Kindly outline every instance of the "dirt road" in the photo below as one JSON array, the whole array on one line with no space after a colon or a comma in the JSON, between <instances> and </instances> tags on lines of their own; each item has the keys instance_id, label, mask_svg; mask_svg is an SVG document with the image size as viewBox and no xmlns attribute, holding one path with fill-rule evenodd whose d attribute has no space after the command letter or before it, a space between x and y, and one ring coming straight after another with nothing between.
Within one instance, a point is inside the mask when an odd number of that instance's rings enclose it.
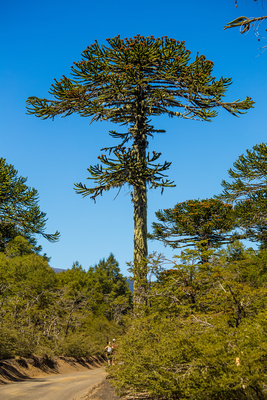
<instances>
[{"instance_id":1,"label":"dirt road","mask_svg":"<svg viewBox=\"0 0 267 400\"><path fill-rule=\"evenodd\" d=\"M27 380L22 382L8 384L6 385L0 386L0 399L3 400L78 400L85 396L91 387L101 382L107 375L104 368L99 368L92 370L79 372L55 375Z\"/></svg>"}]
</instances>

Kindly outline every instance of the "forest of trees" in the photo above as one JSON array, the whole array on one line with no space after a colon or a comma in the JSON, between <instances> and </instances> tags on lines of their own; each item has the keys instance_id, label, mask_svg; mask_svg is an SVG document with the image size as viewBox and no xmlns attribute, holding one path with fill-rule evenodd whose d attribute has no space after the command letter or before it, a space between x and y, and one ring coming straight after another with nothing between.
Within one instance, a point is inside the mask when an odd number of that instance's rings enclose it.
<instances>
[{"instance_id":1,"label":"forest of trees","mask_svg":"<svg viewBox=\"0 0 267 400\"><path fill-rule=\"evenodd\" d=\"M113 254L85 271L77 261L72 268L57 274L50 267L47 255L41 255L41 248L37 246L36 233L54 241L59 240L59 233L45 234L45 214L39 210L37 191L27 187L25 178L18 177L16 170L1 158L0 228L0 359L18 356L23 357L35 354L78 356L102 354L107 335L119 337L117 364L110 368L110 375L119 392L142 399L213 400L264 400L267 395L267 199L267 144L261 143L242 154L229 170L229 182L222 181L222 192L213 198L193 199L178 203L174 200L173 207L156 211L156 219L147 235L147 188L174 186L164 175L171 163L157 163L161 153L147 153L148 141L158 130L151 125L150 117L165 114L174 117L207 121L216 116L218 106L233 115L242 114L254 106L251 98L225 103L224 98L232 79L212 77L213 63L198 54L193 62L184 43L167 37L158 38L138 36L122 40L119 36L107 40L107 45L99 45L97 41L83 52L82 60L72 66L72 78L56 79L51 89L52 100L28 97L28 113L44 119L76 113L96 120L106 120L128 126L128 130L122 134L111 130L110 135L120 141L116 146L102 149L106 153L98 157L101 163L88 168L94 187L88 188L82 183L76 184L76 191L84 196L90 195L93 199L112 188L120 189L125 183L131 186L134 209L134 259L130 269L135 285L133 296ZM147 239L160 241L176 250L174 260L167 260L160 254L147 255ZM234 20L232 26L245 24ZM247 21L248 30L253 21Z\"/></svg>"},{"instance_id":2,"label":"forest of trees","mask_svg":"<svg viewBox=\"0 0 267 400\"><path fill-rule=\"evenodd\" d=\"M124 334L123 316L132 308L132 296L127 280L120 272L117 261L112 254L106 259L101 260L98 264L86 271L76 262L71 269L57 273L49 266L46 258L35 253L33 248L23 236L17 236L14 240L10 241L4 252L0 252L0 359L18 356L46 355L50 356L61 355L77 357L95 355L102 355L107 336L115 336Z\"/></svg>"},{"instance_id":3,"label":"forest of trees","mask_svg":"<svg viewBox=\"0 0 267 400\"><path fill-rule=\"evenodd\" d=\"M177 255L171 262L156 254L149 256L146 261L147 270L153 277L146 285L145 304L138 318L133 313L133 296L113 254L85 271L77 261L70 269L56 274L50 266L46 255L41 255L32 230L31 235L16 227L15 219L8 219L2 207L0 267L0 359L18 356L46 355L50 357L61 355L77 357L101 354L108 335L119 337L118 363L110 371L113 382L121 392L146 398L203 399L266 399L267 325L267 291L266 206L267 146L263 142L240 156L229 171L230 182L222 181L223 193L212 199L192 200L176 204L172 209L156 211L157 222L153 223L150 238L177 249ZM258 248L246 247L239 239L258 243ZM8 189L1 198L6 198Z\"/></svg>"},{"instance_id":4,"label":"forest of trees","mask_svg":"<svg viewBox=\"0 0 267 400\"><path fill-rule=\"evenodd\" d=\"M139 398L206 399L266 399L267 391L267 250L266 246L267 220L266 198L267 146L264 142L240 156L229 171L230 182L222 181L223 192L214 199L192 200L176 204L172 209L159 210L156 214L158 221L153 223L150 237L176 249L182 248L172 263L156 255L149 257L148 267L155 279L147 286L147 305L142 317L131 321L128 332L121 340L119 358L121 362L111 373L121 393L134 394ZM247 248L239 239L246 239ZM256 242L258 246L248 247Z\"/></svg>"}]
</instances>

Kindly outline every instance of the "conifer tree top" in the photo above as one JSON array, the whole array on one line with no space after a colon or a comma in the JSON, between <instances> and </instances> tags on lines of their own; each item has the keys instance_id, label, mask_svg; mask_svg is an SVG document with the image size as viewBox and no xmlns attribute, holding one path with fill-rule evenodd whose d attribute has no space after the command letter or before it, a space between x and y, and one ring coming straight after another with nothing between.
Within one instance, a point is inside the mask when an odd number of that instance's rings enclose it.
<instances>
[{"instance_id":1,"label":"conifer tree top","mask_svg":"<svg viewBox=\"0 0 267 400\"><path fill-rule=\"evenodd\" d=\"M195 60L191 62L190 57L190 51L186 49L185 42L165 37L160 38L138 36L122 39L118 36L107 40L107 45L100 45L97 41L83 51L81 62L74 62L71 68L71 79L64 76L52 84L49 93L54 97L50 100L33 97L28 98L27 103L28 112L44 119L53 118L58 115L64 117L76 112L84 117L88 116L95 120L109 120L113 122L125 124L134 124L138 112L136 98L143 100L143 107L142 112L147 116L158 115L167 113L170 117L174 116L191 119L209 120L217 115L216 108L222 107L232 114L237 115L252 107L254 102L248 96L244 101L224 102L222 100L231 82L231 78L222 78L218 80L212 75L213 61L206 60L205 56L197 54Z\"/></svg>"}]
</instances>

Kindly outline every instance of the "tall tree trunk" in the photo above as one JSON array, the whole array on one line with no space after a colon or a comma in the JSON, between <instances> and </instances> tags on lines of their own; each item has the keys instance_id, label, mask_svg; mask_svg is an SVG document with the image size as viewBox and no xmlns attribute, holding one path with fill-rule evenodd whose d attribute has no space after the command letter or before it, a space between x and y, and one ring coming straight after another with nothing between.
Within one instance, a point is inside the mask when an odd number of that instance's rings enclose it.
<instances>
[{"instance_id":1,"label":"tall tree trunk","mask_svg":"<svg viewBox=\"0 0 267 400\"><path fill-rule=\"evenodd\" d=\"M138 310L141 310L142 306L144 306L146 302L147 280L147 252L148 254L147 245L147 187L145 175L146 165L146 151L148 143L146 136L146 119L142 115L142 91L140 88L140 97L138 98L139 108L136 120L136 131L133 146L136 156L136 160L139 171L134 188L134 196L133 200L134 206L134 306L136 314L139 314Z\"/></svg>"},{"instance_id":2,"label":"tall tree trunk","mask_svg":"<svg viewBox=\"0 0 267 400\"><path fill-rule=\"evenodd\" d=\"M144 181L139 185L134 187L134 197L133 201L134 203L134 303L136 311L145 304L146 300L147 280L147 210L147 202L146 181Z\"/></svg>"}]
</instances>

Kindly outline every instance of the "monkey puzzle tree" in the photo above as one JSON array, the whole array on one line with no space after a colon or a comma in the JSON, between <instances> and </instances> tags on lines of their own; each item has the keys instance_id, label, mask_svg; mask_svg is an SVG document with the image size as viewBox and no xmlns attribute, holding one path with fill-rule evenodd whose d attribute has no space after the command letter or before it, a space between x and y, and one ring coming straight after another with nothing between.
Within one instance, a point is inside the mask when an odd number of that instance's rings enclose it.
<instances>
[{"instance_id":1,"label":"monkey puzzle tree","mask_svg":"<svg viewBox=\"0 0 267 400\"><path fill-rule=\"evenodd\" d=\"M170 166L170 162L156 163L161 153L147 154L148 140L157 131L151 123L151 117L166 114L170 116L188 119L210 120L217 115L216 108L221 107L234 115L241 113L253 106L253 101L248 97L244 101L224 102L222 100L231 82L231 78L221 78L217 80L212 75L213 63L198 53L194 61L190 62L190 51L186 49L184 43L167 37L158 38L138 36L122 39L118 36L107 40L108 45L100 45L97 41L86 49L82 54L82 60L74 64L71 69L72 78L63 77L60 81L56 80L49 93L55 97L51 100L34 97L27 98L28 112L44 119L53 118L58 115L64 117L76 112L83 117L92 117L91 121L106 120L126 126L126 132L121 133L110 131L111 136L120 140L117 146L101 149L109 154L98 156L103 165L91 166L88 170L96 186L88 189L83 183L76 184L76 191L84 196L90 195L93 199L112 188L121 188L125 183L133 187L134 221L134 231L135 305L145 303L147 240L147 188L168 187L173 183L166 179L164 173ZM114 158L108 158L112 152ZM128 142L129 148L124 147Z\"/></svg>"},{"instance_id":2,"label":"monkey puzzle tree","mask_svg":"<svg viewBox=\"0 0 267 400\"><path fill-rule=\"evenodd\" d=\"M0 251L3 251L9 241L19 235L21 235L28 239L33 245L37 245L33 235L36 234L40 234L51 242L59 240L59 233L58 231L53 234L49 234L45 233L46 218L46 214L40 210L38 203L38 193L36 189L28 187L26 184L27 178L18 175L18 172L13 165L8 165L5 159L0 158Z\"/></svg>"},{"instance_id":3,"label":"monkey puzzle tree","mask_svg":"<svg viewBox=\"0 0 267 400\"><path fill-rule=\"evenodd\" d=\"M235 209L239 219L239 224L245 229L247 237L254 241L259 242L262 248L267 249L267 230L266 226L267 216L267 147L266 143L262 143L253 147L253 150L246 150L246 154L242 154L233 165L233 168L229 169L228 173L230 178L232 178L231 182L222 181L223 193L218 198L235 204Z\"/></svg>"},{"instance_id":4,"label":"monkey puzzle tree","mask_svg":"<svg viewBox=\"0 0 267 400\"><path fill-rule=\"evenodd\" d=\"M174 208L171 208L157 211L156 216L159 222L152 223L153 234L149 235L151 239L156 239L173 248L181 248L191 246L198 246L201 256L202 263L207 262L207 252L212 248L219 247L224 244L229 243L238 237L232 232L237 225L236 216L231 204L226 204L219 200L218 199L191 200L176 204Z\"/></svg>"}]
</instances>

